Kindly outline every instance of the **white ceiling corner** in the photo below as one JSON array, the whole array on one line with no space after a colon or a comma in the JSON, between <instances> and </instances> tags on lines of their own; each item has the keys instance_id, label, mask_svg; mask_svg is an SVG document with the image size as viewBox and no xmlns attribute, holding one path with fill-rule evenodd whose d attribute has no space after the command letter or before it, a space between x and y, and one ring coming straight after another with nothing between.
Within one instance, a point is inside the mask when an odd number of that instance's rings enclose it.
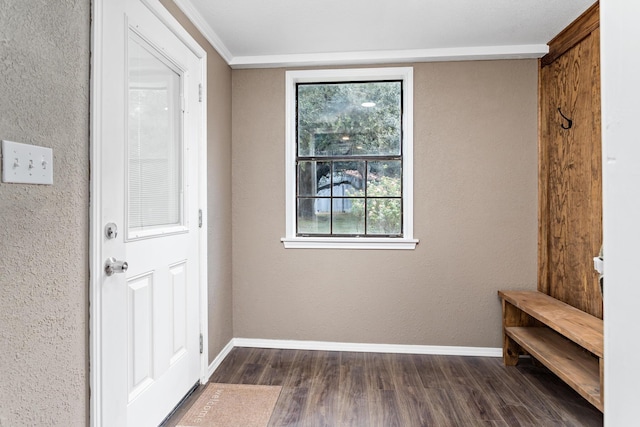
<instances>
[{"instance_id":1,"label":"white ceiling corner","mask_svg":"<svg viewBox=\"0 0 640 427\"><path fill-rule=\"evenodd\" d=\"M178 7L189 19L205 38L229 65L234 58L223 42L206 20L194 6L190 0L174 0L174 2Z\"/></svg>"},{"instance_id":2,"label":"white ceiling corner","mask_svg":"<svg viewBox=\"0 0 640 427\"><path fill-rule=\"evenodd\" d=\"M464 0L280 0L276 2L260 0L173 0L232 68L259 68L328 65L345 65L440 61L539 58L548 52L547 42L588 8L595 0Z\"/></svg>"}]
</instances>

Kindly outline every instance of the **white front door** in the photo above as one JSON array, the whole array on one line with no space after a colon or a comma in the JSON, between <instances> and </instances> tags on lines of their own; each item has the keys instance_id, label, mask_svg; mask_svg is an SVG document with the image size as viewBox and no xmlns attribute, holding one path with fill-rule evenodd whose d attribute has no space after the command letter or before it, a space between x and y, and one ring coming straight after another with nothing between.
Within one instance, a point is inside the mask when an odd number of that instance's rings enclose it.
<instances>
[{"instance_id":1,"label":"white front door","mask_svg":"<svg viewBox=\"0 0 640 427\"><path fill-rule=\"evenodd\" d=\"M202 73L201 60L153 12L143 0L108 0L100 3L101 48L93 52L99 54L101 82L94 95L100 120L98 129L93 129L98 172L93 174L100 184L92 199L99 205L96 221L102 234L94 237L94 255L102 260L92 304L100 304L91 312L99 317L98 346L92 359L92 366L97 371L99 387L93 425L116 426L157 426L199 379L201 371L200 342L200 261L199 192L204 190L199 187L199 149L203 126L202 107L199 96Z\"/></svg>"}]
</instances>

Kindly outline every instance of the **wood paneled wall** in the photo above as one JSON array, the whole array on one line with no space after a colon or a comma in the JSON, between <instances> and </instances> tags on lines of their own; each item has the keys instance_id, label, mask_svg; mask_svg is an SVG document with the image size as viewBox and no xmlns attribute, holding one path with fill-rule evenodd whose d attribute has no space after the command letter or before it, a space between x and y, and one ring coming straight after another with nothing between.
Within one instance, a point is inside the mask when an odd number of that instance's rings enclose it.
<instances>
[{"instance_id":1,"label":"wood paneled wall","mask_svg":"<svg viewBox=\"0 0 640 427\"><path fill-rule=\"evenodd\" d=\"M597 2L548 44L551 52L540 60L539 83L539 264L538 289L543 292L602 319L602 301L597 274L593 268L592 258L598 255L602 241L602 187L600 98L599 6ZM568 121L560 115L558 108L573 122L568 130Z\"/></svg>"}]
</instances>

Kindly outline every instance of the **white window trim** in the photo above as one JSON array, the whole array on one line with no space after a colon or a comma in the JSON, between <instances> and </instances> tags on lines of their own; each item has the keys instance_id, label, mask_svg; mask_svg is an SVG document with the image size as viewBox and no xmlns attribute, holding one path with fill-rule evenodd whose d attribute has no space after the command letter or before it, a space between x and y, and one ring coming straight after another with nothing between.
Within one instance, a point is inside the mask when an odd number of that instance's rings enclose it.
<instances>
[{"instance_id":1,"label":"white window trim","mask_svg":"<svg viewBox=\"0 0 640 427\"><path fill-rule=\"evenodd\" d=\"M286 237L281 239L285 248L334 249L414 249L419 240L413 238L413 67L387 67L383 68L308 70L286 71ZM295 168L296 154L296 83L303 83L341 81L368 81L371 80L403 80L403 145L402 149L403 159L403 238L383 237L379 238L363 237L296 237L296 172Z\"/></svg>"}]
</instances>

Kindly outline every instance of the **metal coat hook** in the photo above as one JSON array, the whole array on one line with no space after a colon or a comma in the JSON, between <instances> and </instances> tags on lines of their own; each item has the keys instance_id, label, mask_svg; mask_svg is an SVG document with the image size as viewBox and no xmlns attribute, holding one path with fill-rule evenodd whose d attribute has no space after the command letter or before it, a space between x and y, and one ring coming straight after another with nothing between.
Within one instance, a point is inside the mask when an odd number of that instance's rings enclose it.
<instances>
[{"instance_id":1,"label":"metal coat hook","mask_svg":"<svg viewBox=\"0 0 640 427\"><path fill-rule=\"evenodd\" d=\"M562 124L561 122L561 127L566 130L566 129L570 129L572 126L573 121L567 117L563 114L560 107L556 108L564 120L565 119L568 123L566 127L563 122Z\"/></svg>"}]
</instances>

